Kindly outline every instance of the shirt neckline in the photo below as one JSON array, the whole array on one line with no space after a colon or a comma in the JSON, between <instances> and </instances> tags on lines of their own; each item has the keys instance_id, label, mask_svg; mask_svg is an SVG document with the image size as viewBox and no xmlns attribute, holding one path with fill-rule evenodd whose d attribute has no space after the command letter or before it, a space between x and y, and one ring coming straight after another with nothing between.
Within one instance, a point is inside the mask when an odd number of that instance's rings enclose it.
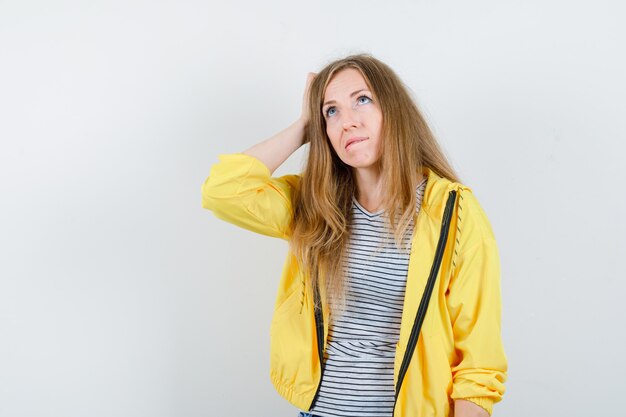
<instances>
[{"instance_id":1,"label":"shirt neckline","mask_svg":"<svg viewBox=\"0 0 626 417\"><path fill-rule=\"evenodd\" d=\"M361 211L369 217L373 217L380 216L384 211L384 209L379 210L373 213L364 208L357 200L354 196L352 198L353 202L358 208Z\"/></svg>"},{"instance_id":2,"label":"shirt neckline","mask_svg":"<svg viewBox=\"0 0 626 417\"><path fill-rule=\"evenodd\" d=\"M364 208L357 200L354 196L352 196L352 200L355 205L365 214L370 217L375 217L379 216L384 213L384 209L379 210L375 212L371 212ZM416 192L423 186L427 179L425 176L423 179L416 188Z\"/></svg>"}]
</instances>

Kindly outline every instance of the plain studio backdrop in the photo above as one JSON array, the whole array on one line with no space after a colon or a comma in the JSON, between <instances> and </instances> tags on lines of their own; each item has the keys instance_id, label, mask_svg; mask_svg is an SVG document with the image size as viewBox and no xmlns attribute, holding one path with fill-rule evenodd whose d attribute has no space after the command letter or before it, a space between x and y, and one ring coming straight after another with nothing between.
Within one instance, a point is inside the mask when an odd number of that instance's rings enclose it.
<instances>
[{"instance_id":1,"label":"plain studio backdrop","mask_svg":"<svg viewBox=\"0 0 626 417\"><path fill-rule=\"evenodd\" d=\"M392 66L411 90L464 183L472 187L492 223L501 254L504 343L510 366L504 401L495 407L495 416L578 416L618 414L623 410L625 325L625 194L626 110L625 7L621 1L273 1L269 2L137 1L1 1L0 9L0 411L2 417L296 416L297 410L277 395L269 380L269 327L278 281L287 249L286 242L250 233L223 222L201 208L200 187L219 154L239 152L285 128L299 116L306 74L350 53L368 52ZM293 155L274 175L300 172L305 148Z\"/></svg>"}]
</instances>

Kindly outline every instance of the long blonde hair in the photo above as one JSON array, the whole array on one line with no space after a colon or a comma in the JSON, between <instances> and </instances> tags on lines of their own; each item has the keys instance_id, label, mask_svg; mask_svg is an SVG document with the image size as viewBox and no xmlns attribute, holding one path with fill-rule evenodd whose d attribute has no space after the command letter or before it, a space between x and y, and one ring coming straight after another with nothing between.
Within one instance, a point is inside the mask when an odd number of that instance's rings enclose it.
<instances>
[{"instance_id":1,"label":"long blonde hair","mask_svg":"<svg viewBox=\"0 0 626 417\"><path fill-rule=\"evenodd\" d=\"M351 167L345 164L336 154L326 133L326 122L321 110L326 88L334 76L344 69L353 68L360 72L381 109L383 117L382 131L382 154L380 163L384 194L382 206L398 248L412 222L416 221L416 194L417 182L424 167L428 167L439 175L458 182L457 175L444 155L431 131L403 83L390 67L368 54L357 54L331 62L320 71L311 84L309 92L309 121L305 133L305 139L310 145L299 187L295 192L293 198L294 213L291 225L290 247L298 260L312 289L324 284L326 297L322 302L332 301L332 305L343 305L345 298L343 267L350 230L352 199L357 189Z\"/></svg>"}]
</instances>

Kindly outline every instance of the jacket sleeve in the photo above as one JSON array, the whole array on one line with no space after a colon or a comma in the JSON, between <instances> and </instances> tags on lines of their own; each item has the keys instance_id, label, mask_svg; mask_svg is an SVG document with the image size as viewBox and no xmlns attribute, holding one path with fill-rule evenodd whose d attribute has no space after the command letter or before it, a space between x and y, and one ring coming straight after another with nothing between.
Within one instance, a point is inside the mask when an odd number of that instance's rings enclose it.
<instances>
[{"instance_id":1,"label":"jacket sleeve","mask_svg":"<svg viewBox=\"0 0 626 417\"><path fill-rule=\"evenodd\" d=\"M287 175L280 177L272 177L270 171L259 159L246 154L219 154L219 162L213 165L207 178L201 187L202 197L202 207L211 210L216 217L248 230L265 235L287 239L289 234L289 227L293 213L291 200L293 191L299 180L299 175Z\"/></svg>"},{"instance_id":2,"label":"jacket sleeve","mask_svg":"<svg viewBox=\"0 0 626 417\"><path fill-rule=\"evenodd\" d=\"M491 414L493 404L501 400L505 390L504 383L506 379L507 365L501 338L501 302L499 253L491 226L484 212L472 192L468 190L459 193L457 245L455 259L455 265L451 276L447 294L447 305L451 320L457 359L452 365L453 383L452 398L468 400L482 407Z\"/></svg>"}]
</instances>

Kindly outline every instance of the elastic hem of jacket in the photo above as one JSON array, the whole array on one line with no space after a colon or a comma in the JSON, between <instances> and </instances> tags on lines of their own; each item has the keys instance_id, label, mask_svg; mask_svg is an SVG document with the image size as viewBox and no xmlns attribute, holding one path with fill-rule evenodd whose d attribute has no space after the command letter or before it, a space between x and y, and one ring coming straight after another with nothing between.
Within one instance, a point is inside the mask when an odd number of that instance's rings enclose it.
<instances>
[{"instance_id":1,"label":"elastic hem of jacket","mask_svg":"<svg viewBox=\"0 0 626 417\"><path fill-rule=\"evenodd\" d=\"M276 374L270 371L270 379L277 392L285 399L293 405L302 410L307 411L315 394L317 387L313 387L313 389L303 393L295 392L291 384L283 383Z\"/></svg>"},{"instance_id":2,"label":"elastic hem of jacket","mask_svg":"<svg viewBox=\"0 0 626 417\"><path fill-rule=\"evenodd\" d=\"M457 398L459 399L469 401L477 405L486 410L489 414L491 417L494 401L487 397L470 397L468 398Z\"/></svg>"}]
</instances>

